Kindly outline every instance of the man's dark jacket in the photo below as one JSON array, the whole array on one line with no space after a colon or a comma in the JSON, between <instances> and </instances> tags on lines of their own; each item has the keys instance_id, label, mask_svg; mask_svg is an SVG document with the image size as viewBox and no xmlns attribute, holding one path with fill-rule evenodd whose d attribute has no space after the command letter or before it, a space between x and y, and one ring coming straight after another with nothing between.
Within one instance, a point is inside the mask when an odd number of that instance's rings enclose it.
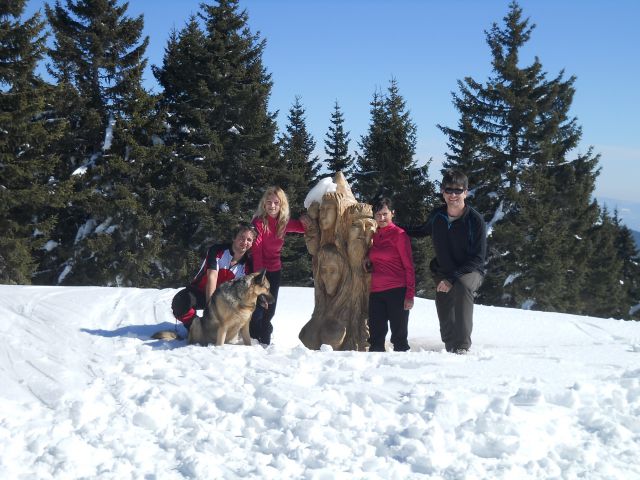
<instances>
[{"instance_id":1,"label":"man's dark jacket","mask_svg":"<svg viewBox=\"0 0 640 480\"><path fill-rule=\"evenodd\" d=\"M467 204L461 216L450 223L448 218L446 205L434 210L424 224L419 226L401 226L409 236L420 237L431 235L436 256L430 263L430 269L435 276L446 279L453 283L462 275L475 271L485 274L486 244L486 223L480 214Z\"/></svg>"}]
</instances>

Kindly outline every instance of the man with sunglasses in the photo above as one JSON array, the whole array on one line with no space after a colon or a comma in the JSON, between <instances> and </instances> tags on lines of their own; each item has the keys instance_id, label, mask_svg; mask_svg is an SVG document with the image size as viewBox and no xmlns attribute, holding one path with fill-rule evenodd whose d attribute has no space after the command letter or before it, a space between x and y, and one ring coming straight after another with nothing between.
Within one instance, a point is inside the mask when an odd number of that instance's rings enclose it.
<instances>
[{"instance_id":1,"label":"man with sunglasses","mask_svg":"<svg viewBox=\"0 0 640 480\"><path fill-rule=\"evenodd\" d=\"M464 203L468 193L468 178L463 172L456 170L447 170L444 174L441 185L441 193L446 203L432 212L425 224L416 227L402 226L408 235L418 237L431 236L436 256L430 263L430 268L436 287L436 307L440 325L441 337L447 351L462 354L467 353L471 345L471 334L473 326L473 310L475 293L482 283L485 274L486 242L486 223L477 211Z\"/></svg>"}]
</instances>

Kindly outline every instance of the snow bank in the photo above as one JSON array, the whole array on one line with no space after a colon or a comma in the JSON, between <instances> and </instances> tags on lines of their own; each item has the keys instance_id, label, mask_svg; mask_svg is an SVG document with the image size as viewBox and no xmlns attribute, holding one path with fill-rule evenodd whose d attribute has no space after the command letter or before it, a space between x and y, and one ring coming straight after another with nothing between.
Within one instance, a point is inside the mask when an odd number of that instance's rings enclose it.
<instances>
[{"instance_id":1,"label":"snow bank","mask_svg":"<svg viewBox=\"0 0 640 480\"><path fill-rule=\"evenodd\" d=\"M170 479L234 478L385 479L547 478L640 479L637 455L640 443L640 323L477 306L472 352L464 357L445 353L440 340L433 302L417 298L409 323L411 353L361 353L306 350L296 336L312 313L313 290L301 288L281 288L272 346L204 347L150 340L152 332L173 326L169 305L175 290L78 287L32 287L0 286L2 344L0 348L0 478L74 479L81 478L121 479L125 478Z\"/></svg>"}]
</instances>

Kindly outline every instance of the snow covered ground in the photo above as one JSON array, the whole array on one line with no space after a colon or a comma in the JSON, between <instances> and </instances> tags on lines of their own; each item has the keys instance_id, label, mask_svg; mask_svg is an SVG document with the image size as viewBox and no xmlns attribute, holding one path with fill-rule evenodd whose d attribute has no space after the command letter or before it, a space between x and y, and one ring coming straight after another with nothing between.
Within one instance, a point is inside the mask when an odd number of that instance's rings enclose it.
<instances>
[{"instance_id":1,"label":"snow covered ground","mask_svg":"<svg viewBox=\"0 0 640 480\"><path fill-rule=\"evenodd\" d=\"M301 288L281 289L272 346L188 347L184 341L163 342L149 339L159 328L174 328L169 306L175 290L0 286L0 479L208 479L212 478L391 479L431 478L436 479L640 479L640 323L477 306L472 352L464 357L445 353L440 342L434 303L418 298L410 317L410 353L367 353L306 350L296 338L301 327L312 315L313 291Z\"/></svg>"}]
</instances>

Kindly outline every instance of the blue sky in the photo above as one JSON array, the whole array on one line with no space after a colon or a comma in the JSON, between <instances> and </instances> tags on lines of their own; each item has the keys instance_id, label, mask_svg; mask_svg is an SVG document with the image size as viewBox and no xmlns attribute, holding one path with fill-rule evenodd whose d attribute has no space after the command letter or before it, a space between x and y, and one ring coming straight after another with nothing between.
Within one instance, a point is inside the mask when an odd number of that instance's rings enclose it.
<instances>
[{"instance_id":1,"label":"blue sky","mask_svg":"<svg viewBox=\"0 0 640 480\"><path fill-rule=\"evenodd\" d=\"M391 78L395 78L418 129L417 158L420 163L432 158L431 179L440 179L439 168L447 148L445 137L435 125L456 126L458 116L451 103L451 91L457 91L456 81L468 76L484 83L490 74L490 53L483 33L495 22L501 23L508 10L509 0L321 0L241 0L240 5L248 11L250 29L268 41L263 59L274 83L270 105L272 111L279 111L278 124L284 128L288 111L298 94L306 110L307 125L317 144L318 155L323 156L324 141L335 99L340 103L354 150L369 124L369 103L376 88L386 90ZM640 32L636 24L640 16L640 2L625 0L610 2L586 0L520 0L524 13L537 26L521 56L522 65L529 64L537 55L550 78L565 70L565 78L576 75L576 93L571 111L584 130L580 152L591 146L603 156L595 195L624 202L640 202L637 184L640 179L640 90L637 86L640 75ZM189 15L198 11L199 0L130 0L129 11L131 15L145 14L145 34L150 36L149 64L161 64L167 37L172 28L182 29ZM42 8L43 0L30 0L27 12ZM149 70L145 82L150 89L159 90Z\"/></svg>"}]
</instances>

